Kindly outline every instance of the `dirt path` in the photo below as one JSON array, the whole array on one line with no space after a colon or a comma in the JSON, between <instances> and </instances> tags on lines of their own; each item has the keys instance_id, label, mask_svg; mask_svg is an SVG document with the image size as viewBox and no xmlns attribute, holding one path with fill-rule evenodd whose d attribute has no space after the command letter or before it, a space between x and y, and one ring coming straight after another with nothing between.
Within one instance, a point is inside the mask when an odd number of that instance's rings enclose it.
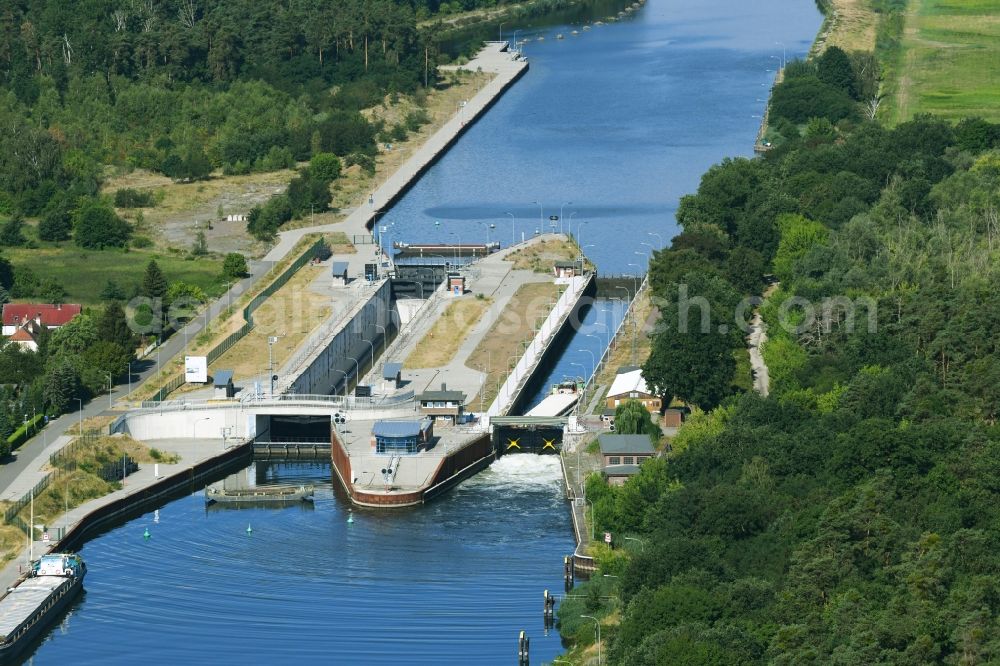
<instances>
[{"instance_id":1,"label":"dirt path","mask_svg":"<svg viewBox=\"0 0 1000 666\"><path fill-rule=\"evenodd\" d=\"M747 341L753 379L753 389L765 398L769 395L770 384L768 367L764 361L761 348L767 339L766 332L766 326L762 320L759 307L754 310L754 314L750 324L750 332L747 337ZM773 283L765 290L763 295L766 300L778 287L780 283Z\"/></svg>"}]
</instances>

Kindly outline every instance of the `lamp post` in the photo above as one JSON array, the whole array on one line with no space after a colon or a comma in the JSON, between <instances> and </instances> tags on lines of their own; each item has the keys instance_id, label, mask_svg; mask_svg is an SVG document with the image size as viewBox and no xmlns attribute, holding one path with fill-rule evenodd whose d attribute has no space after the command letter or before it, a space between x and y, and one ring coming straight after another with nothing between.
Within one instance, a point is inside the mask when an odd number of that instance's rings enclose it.
<instances>
[{"instance_id":1,"label":"lamp post","mask_svg":"<svg viewBox=\"0 0 1000 666\"><path fill-rule=\"evenodd\" d=\"M647 232L648 234L649 235L657 238L659 246L659 249L663 249L664 245L662 238L662 237L659 233L653 232L649 231L651 232Z\"/></svg>"},{"instance_id":2,"label":"lamp post","mask_svg":"<svg viewBox=\"0 0 1000 666\"><path fill-rule=\"evenodd\" d=\"M127 362L128 372L128 395L130 395L132 391L132 381L131 361Z\"/></svg>"},{"instance_id":3,"label":"lamp post","mask_svg":"<svg viewBox=\"0 0 1000 666\"><path fill-rule=\"evenodd\" d=\"M285 336L268 336L269 365L270 396L273 400L274 392L274 383L273 360L273 345L278 342L279 339Z\"/></svg>"},{"instance_id":4,"label":"lamp post","mask_svg":"<svg viewBox=\"0 0 1000 666\"><path fill-rule=\"evenodd\" d=\"M633 282L634 282L632 295L634 295L637 291L637 275L641 272L641 268L639 264L635 263L629 263L628 266L636 268L636 274L633 275ZM636 252L636 254L642 254L637 252Z\"/></svg>"},{"instance_id":5,"label":"lamp post","mask_svg":"<svg viewBox=\"0 0 1000 666\"><path fill-rule=\"evenodd\" d=\"M599 620L595 617L588 615L582 615L579 617L590 619L595 622L597 639L598 655L598 666L600 666L602 660L601 649L600 626Z\"/></svg>"},{"instance_id":6,"label":"lamp post","mask_svg":"<svg viewBox=\"0 0 1000 666\"><path fill-rule=\"evenodd\" d=\"M786 64L786 51L785 44L777 40L774 45L778 45L782 46L782 50L781 67L784 68Z\"/></svg>"},{"instance_id":7,"label":"lamp post","mask_svg":"<svg viewBox=\"0 0 1000 666\"><path fill-rule=\"evenodd\" d=\"M560 226L560 234L563 230L563 212L565 205L572 205L573 202L569 201L561 204L560 209L560 214L559 218Z\"/></svg>"},{"instance_id":8,"label":"lamp post","mask_svg":"<svg viewBox=\"0 0 1000 666\"><path fill-rule=\"evenodd\" d=\"M584 348L580 348L579 351L587 352L590 356L592 361L592 365L593 371L592 369L591 376L596 372L596 358L594 354L591 350Z\"/></svg>"},{"instance_id":9,"label":"lamp post","mask_svg":"<svg viewBox=\"0 0 1000 666\"><path fill-rule=\"evenodd\" d=\"M192 438L194 439L196 435L196 427L199 422L203 421L210 420L210 417L201 417L203 418L196 419L192 426Z\"/></svg>"},{"instance_id":10,"label":"lamp post","mask_svg":"<svg viewBox=\"0 0 1000 666\"><path fill-rule=\"evenodd\" d=\"M362 337L361 340L366 343L370 344L371 357L371 361L370 368L373 369L374 367L374 345L373 341L370 341Z\"/></svg>"},{"instance_id":11,"label":"lamp post","mask_svg":"<svg viewBox=\"0 0 1000 666\"><path fill-rule=\"evenodd\" d=\"M337 372L341 373L344 377L344 404L346 408L347 396L347 387L348 373L342 370L335 368L331 368L331 370Z\"/></svg>"},{"instance_id":12,"label":"lamp post","mask_svg":"<svg viewBox=\"0 0 1000 666\"><path fill-rule=\"evenodd\" d=\"M510 212L505 212L505 215L510 215L512 222L512 238L511 247L516 243L515 236L515 230L516 222L514 214Z\"/></svg>"},{"instance_id":13,"label":"lamp post","mask_svg":"<svg viewBox=\"0 0 1000 666\"><path fill-rule=\"evenodd\" d=\"M572 236L572 227L571 227L573 216L578 212L572 210L567 221L567 235Z\"/></svg>"},{"instance_id":14,"label":"lamp post","mask_svg":"<svg viewBox=\"0 0 1000 666\"><path fill-rule=\"evenodd\" d=\"M538 201L534 201L531 203L538 205L540 210L539 223L539 227L540 229L544 228L543 212L543 208L542 204Z\"/></svg>"},{"instance_id":15,"label":"lamp post","mask_svg":"<svg viewBox=\"0 0 1000 666\"><path fill-rule=\"evenodd\" d=\"M644 551L645 540L635 537L629 537L627 536L623 538L626 540L639 542L641 551Z\"/></svg>"},{"instance_id":16,"label":"lamp post","mask_svg":"<svg viewBox=\"0 0 1000 666\"><path fill-rule=\"evenodd\" d=\"M109 381L109 409L113 409L113 401L112 396L113 384L112 373L106 373Z\"/></svg>"},{"instance_id":17,"label":"lamp post","mask_svg":"<svg viewBox=\"0 0 1000 666\"><path fill-rule=\"evenodd\" d=\"M503 22L500 22L499 25L499 41L503 42L502 37L502 32Z\"/></svg>"}]
</instances>

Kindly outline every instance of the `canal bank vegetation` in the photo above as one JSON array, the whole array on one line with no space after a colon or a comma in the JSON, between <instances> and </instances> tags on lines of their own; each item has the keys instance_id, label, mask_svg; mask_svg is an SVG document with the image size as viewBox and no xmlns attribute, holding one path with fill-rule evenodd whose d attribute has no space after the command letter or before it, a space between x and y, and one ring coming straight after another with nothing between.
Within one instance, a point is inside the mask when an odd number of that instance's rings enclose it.
<instances>
[{"instance_id":1,"label":"canal bank vegetation","mask_svg":"<svg viewBox=\"0 0 1000 666\"><path fill-rule=\"evenodd\" d=\"M584 256L574 238L556 238L538 241L510 252L506 257L507 261L512 261L514 270L530 270L537 273L552 273L555 261L582 261L585 269L592 270L593 266Z\"/></svg>"},{"instance_id":2,"label":"canal bank vegetation","mask_svg":"<svg viewBox=\"0 0 1000 666\"><path fill-rule=\"evenodd\" d=\"M25 506L17 516L24 525L29 525L33 516L35 525L53 526L67 512L91 500L104 496L122 488L119 478L124 456L139 464L173 464L179 462L179 456L149 447L126 436L101 436L87 435L76 439L52 458L52 481L34 498L33 507ZM0 529L0 562L13 560L25 546L26 534L14 525L2 525ZM36 533L36 538L40 539L42 534Z\"/></svg>"},{"instance_id":3,"label":"canal bank vegetation","mask_svg":"<svg viewBox=\"0 0 1000 666\"><path fill-rule=\"evenodd\" d=\"M597 531L641 540L623 561L599 562L621 601L618 624L601 625L608 664L989 663L1000 651L1000 549L1000 526L994 518L995 489L1000 483L1000 336L1000 222L1000 144L996 124L921 116L888 129L864 120L818 127L755 160L727 159L704 174L697 193L682 198L677 215L682 230L669 248L654 254L649 281L662 318L643 368L647 381L661 394L677 397L706 410L679 433L672 454L643 463L640 473L620 487L588 486ZM763 348L773 375L770 398L733 390L734 352L746 345L736 317L750 317L742 299L763 292L767 273L781 282L761 308L770 340ZM691 305L687 329L679 316L696 297L707 309L704 328L699 305ZM568 623L566 631L581 643L594 635L590 632Z\"/></svg>"},{"instance_id":4,"label":"canal bank vegetation","mask_svg":"<svg viewBox=\"0 0 1000 666\"><path fill-rule=\"evenodd\" d=\"M449 364L474 327L479 324L492 303L492 298L474 297L470 295L450 302L445 311L407 357L403 366L408 369L443 367Z\"/></svg>"}]
</instances>

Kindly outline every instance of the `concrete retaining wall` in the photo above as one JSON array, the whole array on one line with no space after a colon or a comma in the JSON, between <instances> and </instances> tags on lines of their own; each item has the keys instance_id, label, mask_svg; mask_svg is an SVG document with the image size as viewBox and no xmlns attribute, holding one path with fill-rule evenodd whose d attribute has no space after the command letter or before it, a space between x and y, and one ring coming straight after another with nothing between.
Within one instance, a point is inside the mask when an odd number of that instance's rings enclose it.
<instances>
[{"instance_id":1,"label":"concrete retaining wall","mask_svg":"<svg viewBox=\"0 0 1000 666\"><path fill-rule=\"evenodd\" d=\"M371 296L368 300L345 316L342 327L322 349L318 351L292 382L288 392L299 394L326 394L342 392L345 375L350 378L352 386L357 381L358 371L362 377L366 368L371 367L372 345L362 340L372 341L376 355L384 346L381 328L388 330L394 320L390 283L386 280Z\"/></svg>"}]
</instances>

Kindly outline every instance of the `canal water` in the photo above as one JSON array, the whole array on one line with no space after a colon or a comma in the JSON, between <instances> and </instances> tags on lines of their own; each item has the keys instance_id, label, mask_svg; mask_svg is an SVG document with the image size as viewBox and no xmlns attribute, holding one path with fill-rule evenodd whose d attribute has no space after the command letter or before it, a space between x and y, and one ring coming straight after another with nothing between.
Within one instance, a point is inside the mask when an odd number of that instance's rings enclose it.
<instances>
[{"instance_id":1,"label":"canal water","mask_svg":"<svg viewBox=\"0 0 1000 666\"><path fill-rule=\"evenodd\" d=\"M523 454L507 456L429 505L406 511L349 511L341 493L333 488L329 464L289 463L266 468L267 482L317 484L312 508L207 509L201 493L180 499L89 541L81 551L89 565L85 596L36 651L33 664L208 664L422 664L465 663L504 664L513 660L519 630L530 632L534 664L561 651L557 631L545 637L542 614L543 590L562 593L562 557L572 552L574 542L561 489L558 457Z\"/></svg>"},{"instance_id":2,"label":"canal water","mask_svg":"<svg viewBox=\"0 0 1000 666\"><path fill-rule=\"evenodd\" d=\"M206 510L201 494L179 499L91 540L82 549L90 567L85 595L34 653L34 664L247 663L428 664L459 663L508 664L515 660L517 631L529 631L532 663L550 661L561 649L558 634L542 632L542 591L561 589L562 557L574 547L569 518L559 487L558 459L511 455L429 505L397 512L356 511L351 525L343 496L332 486L329 465L289 464L267 471L273 481L305 480L318 484L315 507L304 509ZM696 190L700 173L725 156L750 154L774 66L784 51L788 58L805 53L821 22L813 0L651 0L630 19L584 31L580 25L523 31L532 69L378 223L388 228L386 240L462 242L482 241L493 223L492 239L508 243L546 227L552 214L571 227L602 273L642 273L652 247L661 247L677 232L673 216L680 195ZM552 381L590 369L605 344L599 338L620 319L620 304L605 300L591 309L552 370Z\"/></svg>"}]
</instances>

